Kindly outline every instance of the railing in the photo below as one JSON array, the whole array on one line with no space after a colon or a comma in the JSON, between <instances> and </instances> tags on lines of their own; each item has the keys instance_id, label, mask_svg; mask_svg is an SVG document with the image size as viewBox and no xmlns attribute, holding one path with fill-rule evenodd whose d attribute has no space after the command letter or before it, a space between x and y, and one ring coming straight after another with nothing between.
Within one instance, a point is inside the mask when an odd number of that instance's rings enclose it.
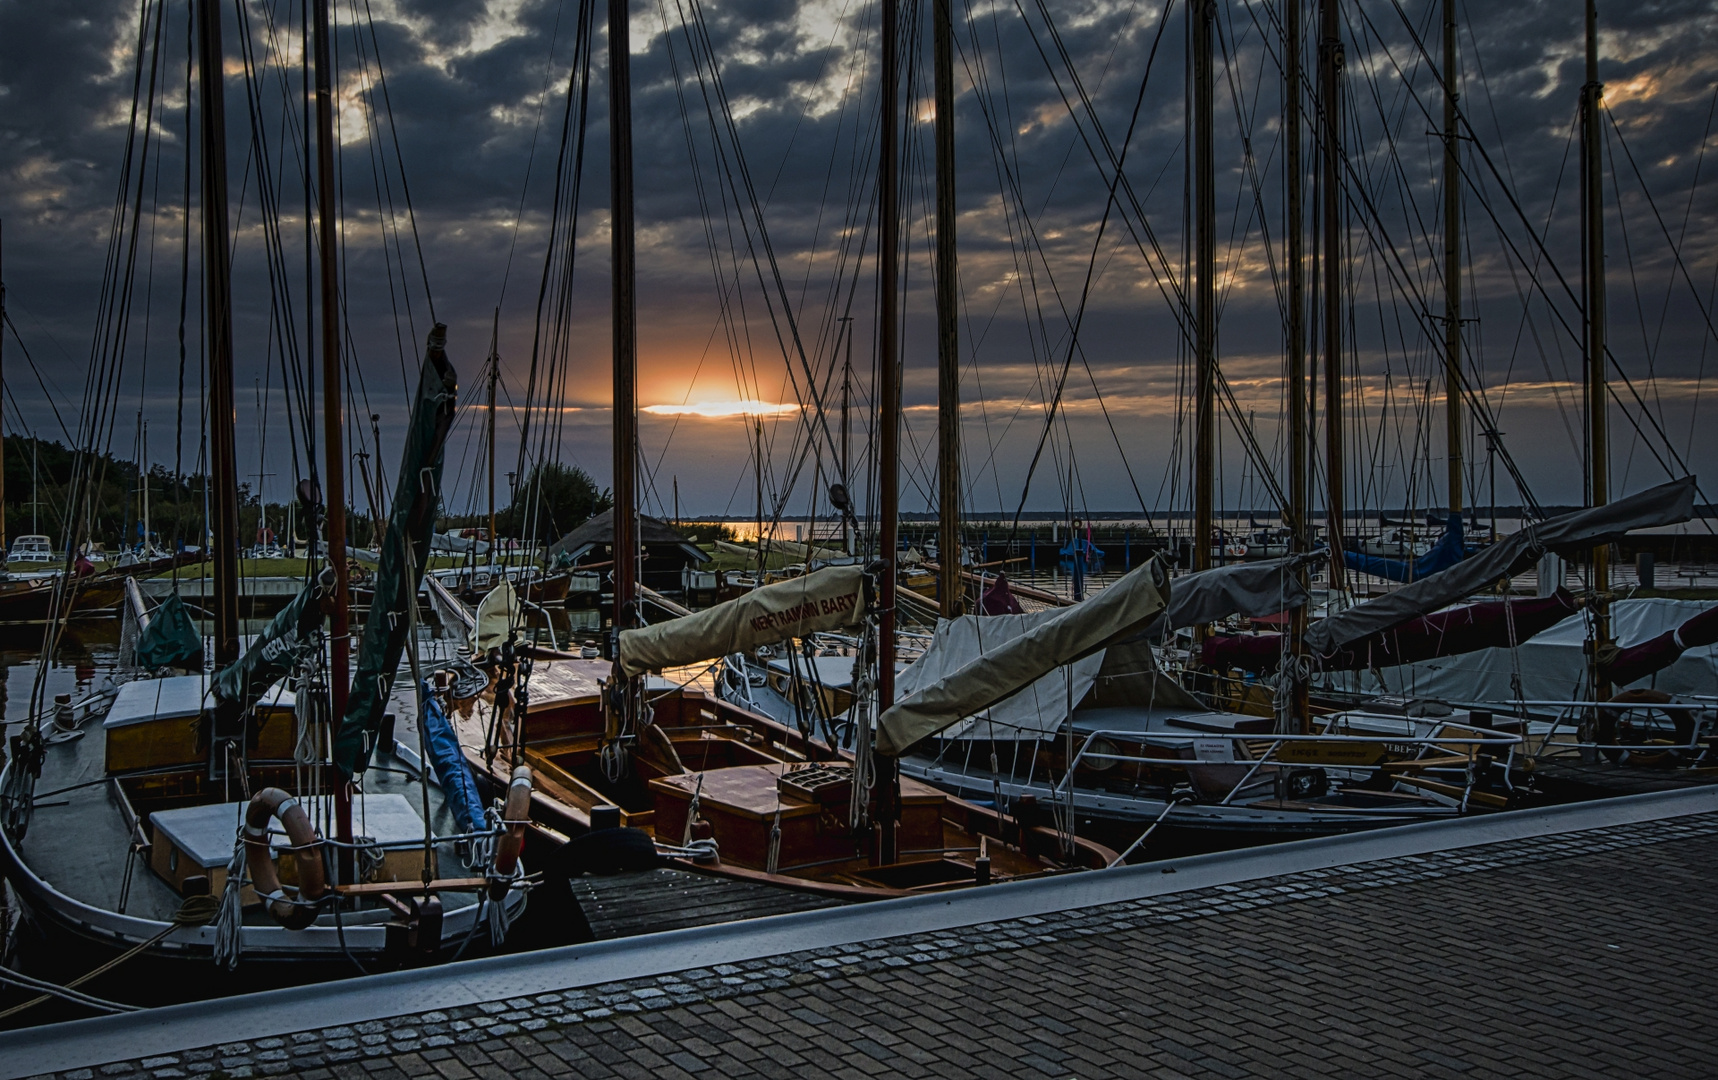
<instances>
[{"instance_id":1,"label":"railing","mask_svg":"<svg viewBox=\"0 0 1718 1080\"><path fill-rule=\"evenodd\" d=\"M1500 750L1506 787L1516 748L1524 744L1524 736L1483 730L1444 721L1430 735L1413 737L1297 734L1190 734L1143 733L1136 730L1101 730L1088 733L1061 779L1052 789L1058 799L1066 793L1080 764L1088 759L1187 769L1248 765L1247 771L1217 803L1228 806L1264 767L1324 766L1373 772L1393 766L1400 768L1412 762L1423 762L1421 768L1451 768L1459 761L1465 773L1460 808L1465 812L1477 779L1475 768L1483 747ZM1170 738L1187 741L1199 753L1198 743L1229 743L1226 759L1159 758L1094 750L1092 745L1100 738L1113 745L1116 740L1126 742ZM1291 761L1276 756L1286 745L1323 744L1376 747L1386 755L1394 748L1418 747L1417 757L1369 763L1334 761ZM1427 760L1424 756L1428 748L1455 749L1459 755ZM1256 757L1237 757L1237 746L1250 752L1261 743L1269 743L1263 754ZM1455 734L1440 734L1454 728Z\"/></svg>"},{"instance_id":2,"label":"railing","mask_svg":"<svg viewBox=\"0 0 1718 1080\"><path fill-rule=\"evenodd\" d=\"M1533 756L1543 756L1558 730L1566 725L1578 732L1581 723L1580 714L1601 711L1617 712L1714 713L1713 705L1684 702L1602 702L1567 700L1530 700L1518 703L1526 707L1557 709ZM1701 724L1690 724L1688 741L1684 743L1677 741L1640 744L1628 744L1577 740L1555 743L1555 750L1640 752L1645 753L1687 752L1697 758L1703 754Z\"/></svg>"}]
</instances>

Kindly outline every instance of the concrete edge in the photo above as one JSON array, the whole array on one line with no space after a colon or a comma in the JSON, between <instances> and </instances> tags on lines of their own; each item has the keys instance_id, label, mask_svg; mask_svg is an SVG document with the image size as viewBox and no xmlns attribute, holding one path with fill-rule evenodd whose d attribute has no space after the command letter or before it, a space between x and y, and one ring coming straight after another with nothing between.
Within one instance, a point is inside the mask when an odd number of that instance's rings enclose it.
<instances>
[{"instance_id":1,"label":"concrete edge","mask_svg":"<svg viewBox=\"0 0 1718 1080\"><path fill-rule=\"evenodd\" d=\"M86 1067L201 1047L622 981L825 948L1117 903L1341 866L1687 816L1718 811L1718 785L1394 828L1190 857L1102 872L1072 874L952 894L905 898L462 962L425 970L403 971L66 1022L0 1034L0 1077L10 1078Z\"/></svg>"}]
</instances>

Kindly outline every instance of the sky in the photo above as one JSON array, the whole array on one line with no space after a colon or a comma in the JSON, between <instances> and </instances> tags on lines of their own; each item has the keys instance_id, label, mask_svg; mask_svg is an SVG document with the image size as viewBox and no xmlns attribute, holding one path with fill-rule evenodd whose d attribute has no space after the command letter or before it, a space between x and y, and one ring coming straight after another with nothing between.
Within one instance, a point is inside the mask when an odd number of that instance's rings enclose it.
<instances>
[{"instance_id":1,"label":"sky","mask_svg":"<svg viewBox=\"0 0 1718 1080\"><path fill-rule=\"evenodd\" d=\"M877 4L856 0L641 0L630 7L644 500L655 513L753 515L761 482L768 515L830 512L816 492L837 470L844 359L852 349L850 477L864 491L876 321ZM334 0L348 449L378 455L390 486L415 370L433 317L445 323L462 388L462 414L448 449L446 510L484 506L486 365L493 329L499 354L498 475L544 457L580 466L606 486L611 470L607 5L587 13L576 0ZM961 0L955 6L955 122L964 510L973 520L1003 520L1017 511L1162 513L1189 506L1190 354L1181 313L1189 299L1187 5L1156 0ZM191 150L189 254L185 255L188 117L185 0L40 4L0 0L0 268L18 338L5 338L5 430L86 440L172 468L195 469L203 420L197 154ZM1458 4L1465 374L1468 500L1517 503L1519 479L1541 504L1583 499L1578 101L1584 77L1578 3ZM1609 329L1617 400L1609 409L1613 495L1716 463L1718 434L1700 421L1718 277L1718 155L1708 161L1718 69L1718 12L1692 0L1599 4ZM1440 0L1343 0L1342 329L1348 503L1389 511L1444 502ZM222 7L234 271L239 472L277 501L305 468L306 234L299 0L243 0ZM1282 1L1219 0L1215 100L1217 349L1227 393L1218 429L1220 505L1270 511L1283 483L1286 259ZM902 5L904 509L925 509L935 488L936 336L933 295L931 5ZM1315 4L1303 4L1309 324L1315 361L1323 342L1316 281Z\"/></svg>"}]
</instances>

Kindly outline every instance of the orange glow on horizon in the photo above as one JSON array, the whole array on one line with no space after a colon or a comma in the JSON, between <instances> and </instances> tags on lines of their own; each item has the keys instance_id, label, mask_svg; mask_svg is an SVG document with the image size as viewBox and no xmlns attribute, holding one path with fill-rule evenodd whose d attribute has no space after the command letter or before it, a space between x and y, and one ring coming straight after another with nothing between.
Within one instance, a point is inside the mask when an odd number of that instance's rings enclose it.
<instances>
[{"instance_id":1,"label":"orange glow on horizon","mask_svg":"<svg viewBox=\"0 0 1718 1080\"><path fill-rule=\"evenodd\" d=\"M644 406L642 412L660 416L685 416L715 419L739 417L767 417L791 415L801 410L798 404L774 403L752 400L732 400L728 401L700 402L687 404L664 404Z\"/></svg>"}]
</instances>

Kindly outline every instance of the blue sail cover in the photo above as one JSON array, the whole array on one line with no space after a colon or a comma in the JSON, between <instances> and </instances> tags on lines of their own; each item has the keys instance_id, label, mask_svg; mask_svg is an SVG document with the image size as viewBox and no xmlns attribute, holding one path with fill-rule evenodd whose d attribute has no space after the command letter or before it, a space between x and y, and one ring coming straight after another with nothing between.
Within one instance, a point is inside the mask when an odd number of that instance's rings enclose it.
<instances>
[{"instance_id":1,"label":"blue sail cover","mask_svg":"<svg viewBox=\"0 0 1718 1080\"><path fill-rule=\"evenodd\" d=\"M420 700L423 704L423 728L426 741L425 754L441 786L444 797L463 833L480 832L484 827L483 804L460 748L457 736L440 702L426 682L421 688Z\"/></svg>"},{"instance_id":2,"label":"blue sail cover","mask_svg":"<svg viewBox=\"0 0 1718 1080\"><path fill-rule=\"evenodd\" d=\"M1349 569L1400 582L1412 582L1449 568L1460 562L1466 556L1461 514L1454 513L1449 516L1444 535L1423 555L1403 560L1372 556L1353 551L1344 551L1344 562Z\"/></svg>"}]
</instances>

